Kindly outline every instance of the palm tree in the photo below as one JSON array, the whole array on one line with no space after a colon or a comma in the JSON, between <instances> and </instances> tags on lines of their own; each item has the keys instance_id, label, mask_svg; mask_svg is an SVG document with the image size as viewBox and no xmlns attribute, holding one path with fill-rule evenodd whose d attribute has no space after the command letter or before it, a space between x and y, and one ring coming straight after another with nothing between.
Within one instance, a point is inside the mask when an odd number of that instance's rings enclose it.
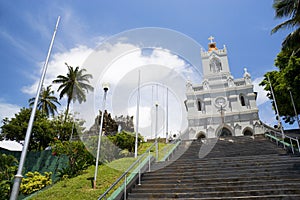
<instances>
[{"instance_id":1,"label":"palm tree","mask_svg":"<svg viewBox=\"0 0 300 200\"><path fill-rule=\"evenodd\" d=\"M285 17L289 18L289 19L280 24L273 28L271 34L275 33L280 29L292 28L296 28L296 30L292 31L285 39L282 44L282 48L284 49L289 48L293 48L294 50L298 50L300 46L299 47L300 41L300 0L274 0L273 7L275 10L275 17L278 18L285 18Z\"/></svg>"},{"instance_id":2,"label":"palm tree","mask_svg":"<svg viewBox=\"0 0 300 200\"><path fill-rule=\"evenodd\" d=\"M54 116L57 111L57 107L56 104L60 105L60 103L58 101L57 97L53 96L55 91L51 90L51 85L50 85L46 88L42 88L42 90L39 96L38 104L37 105L37 109L44 113L49 117L50 115ZM35 96L34 98L29 99L29 106L33 106L35 100Z\"/></svg>"},{"instance_id":3,"label":"palm tree","mask_svg":"<svg viewBox=\"0 0 300 200\"><path fill-rule=\"evenodd\" d=\"M70 67L67 63L65 63L68 68L68 72L66 76L60 75L56 77L58 78L52 82L61 84L58 89L57 91L61 90L60 95L60 99L64 97L66 94L67 98L67 107L65 115L65 119L66 121L69 111L69 107L72 100L73 102L77 101L81 103L86 101L86 92L93 91L93 87L89 84L89 79L93 77L92 76L91 74L84 74L86 71L86 69L79 69L78 65L75 69L71 66Z\"/></svg>"}]
</instances>

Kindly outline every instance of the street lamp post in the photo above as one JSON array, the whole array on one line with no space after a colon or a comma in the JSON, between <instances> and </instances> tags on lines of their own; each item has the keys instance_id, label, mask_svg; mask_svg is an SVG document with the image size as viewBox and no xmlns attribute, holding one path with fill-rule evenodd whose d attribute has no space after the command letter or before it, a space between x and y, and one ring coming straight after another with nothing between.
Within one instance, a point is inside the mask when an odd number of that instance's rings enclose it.
<instances>
[{"instance_id":1,"label":"street lamp post","mask_svg":"<svg viewBox=\"0 0 300 200\"><path fill-rule=\"evenodd\" d=\"M104 91L103 101L102 110L101 120L100 123L100 127L98 139L97 154L96 158L95 171L93 184L93 188L96 189L96 183L98 170L98 166L100 153L101 141L102 133L103 123L104 115L106 100L107 92L109 88L109 84L107 83L103 83L102 87Z\"/></svg>"},{"instance_id":2,"label":"street lamp post","mask_svg":"<svg viewBox=\"0 0 300 200\"><path fill-rule=\"evenodd\" d=\"M282 136L283 141L285 137L285 133L284 133L281 121L279 112L276 101L274 93L271 82L269 78L269 76L267 76L269 84L270 84L271 93L273 97L274 102L276 111L277 112L278 120L278 121L282 135ZM283 143L284 144L284 148L285 148L285 144Z\"/></svg>"},{"instance_id":3,"label":"street lamp post","mask_svg":"<svg viewBox=\"0 0 300 200\"><path fill-rule=\"evenodd\" d=\"M156 118L155 121L156 119L155 130L155 142L156 156L156 161L158 161L158 137L157 139L158 135L158 102L155 103L155 107L156 111L155 109Z\"/></svg>"},{"instance_id":4,"label":"street lamp post","mask_svg":"<svg viewBox=\"0 0 300 200\"><path fill-rule=\"evenodd\" d=\"M298 115L296 109L293 98L292 93L290 89L291 88L288 88L290 95L293 107L296 119L297 119L299 130L300 128L300 123Z\"/></svg>"}]
</instances>

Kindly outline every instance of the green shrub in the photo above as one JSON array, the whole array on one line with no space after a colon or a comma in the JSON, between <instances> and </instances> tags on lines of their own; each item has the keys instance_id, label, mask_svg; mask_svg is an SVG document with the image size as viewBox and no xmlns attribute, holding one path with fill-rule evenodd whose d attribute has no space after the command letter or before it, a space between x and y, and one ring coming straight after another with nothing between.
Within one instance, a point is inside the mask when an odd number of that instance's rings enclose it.
<instances>
[{"instance_id":1,"label":"green shrub","mask_svg":"<svg viewBox=\"0 0 300 200\"><path fill-rule=\"evenodd\" d=\"M13 156L12 155L0 154L0 196L0 200L8 199L11 191L12 183L13 178L17 171L18 165L17 166L18 162L17 159Z\"/></svg>"},{"instance_id":2,"label":"green shrub","mask_svg":"<svg viewBox=\"0 0 300 200\"><path fill-rule=\"evenodd\" d=\"M64 155L68 156L69 160L69 165L59 171L59 176L62 177L74 177L78 175L85 169L89 166L93 164L94 164L94 158L86 148L84 144L80 141L66 141L60 142L62 141L58 140L52 145L52 149L53 155L59 156Z\"/></svg>"},{"instance_id":3,"label":"green shrub","mask_svg":"<svg viewBox=\"0 0 300 200\"><path fill-rule=\"evenodd\" d=\"M135 148L135 133L125 132L127 131L122 131L122 132L115 134L117 135L111 136L108 138L117 146L121 149L126 149L130 152L134 152ZM139 145L142 141L143 143L143 138L139 133L138 138L138 143Z\"/></svg>"},{"instance_id":4,"label":"green shrub","mask_svg":"<svg viewBox=\"0 0 300 200\"><path fill-rule=\"evenodd\" d=\"M44 174L46 175L42 175L38 172L29 172L25 175L26 177L27 178L23 178L22 181L20 188L21 193L22 193L25 195L27 195L40 190L48 185L50 185L52 184L51 175L53 173L49 172L45 172Z\"/></svg>"}]
</instances>

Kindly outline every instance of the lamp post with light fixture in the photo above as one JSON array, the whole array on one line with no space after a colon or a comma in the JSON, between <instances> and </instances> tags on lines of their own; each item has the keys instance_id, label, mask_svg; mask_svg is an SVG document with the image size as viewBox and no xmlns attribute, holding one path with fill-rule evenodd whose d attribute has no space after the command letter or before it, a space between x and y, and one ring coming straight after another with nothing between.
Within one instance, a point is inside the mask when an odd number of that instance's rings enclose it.
<instances>
[{"instance_id":1,"label":"lamp post with light fixture","mask_svg":"<svg viewBox=\"0 0 300 200\"><path fill-rule=\"evenodd\" d=\"M103 125L104 115L106 100L107 92L109 88L109 83L104 83L103 82L102 87L104 91L103 102L102 108L102 112L100 124L100 127L98 139L97 154L96 158L95 171L93 184L93 188L96 189L96 183L98 170L98 166L100 153L101 142L102 132Z\"/></svg>"},{"instance_id":2,"label":"lamp post with light fixture","mask_svg":"<svg viewBox=\"0 0 300 200\"><path fill-rule=\"evenodd\" d=\"M158 135L158 102L156 102L155 105L155 112L156 116L155 121L156 119L155 130L155 141L156 157L156 161L158 161L158 137L157 139Z\"/></svg>"}]
</instances>

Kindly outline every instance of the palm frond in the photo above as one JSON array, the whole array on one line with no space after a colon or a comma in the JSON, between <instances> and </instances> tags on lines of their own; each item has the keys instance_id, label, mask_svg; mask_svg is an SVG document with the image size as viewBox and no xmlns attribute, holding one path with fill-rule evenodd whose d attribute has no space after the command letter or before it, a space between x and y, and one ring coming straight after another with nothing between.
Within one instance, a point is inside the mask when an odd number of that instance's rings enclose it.
<instances>
[{"instance_id":1,"label":"palm frond","mask_svg":"<svg viewBox=\"0 0 300 200\"><path fill-rule=\"evenodd\" d=\"M282 48L285 49L295 49L293 50L298 51L300 47L300 28L297 29L288 35L285 39L282 44Z\"/></svg>"},{"instance_id":2,"label":"palm frond","mask_svg":"<svg viewBox=\"0 0 300 200\"><path fill-rule=\"evenodd\" d=\"M273 8L275 9L275 17L277 18L290 17L294 17L296 15L297 9L299 5L300 0L275 0L273 4Z\"/></svg>"},{"instance_id":3,"label":"palm frond","mask_svg":"<svg viewBox=\"0 0 300 200\"><path fill-rule=\"evenodd\" d=\"M276 26L272 29L271 34L272 34L276 33L279 29L290 28L295 27L293 26L297 25L297 21L296 23L293 19L289 19L291 20L288 20Z\"/></svg>"}]
</instances>

